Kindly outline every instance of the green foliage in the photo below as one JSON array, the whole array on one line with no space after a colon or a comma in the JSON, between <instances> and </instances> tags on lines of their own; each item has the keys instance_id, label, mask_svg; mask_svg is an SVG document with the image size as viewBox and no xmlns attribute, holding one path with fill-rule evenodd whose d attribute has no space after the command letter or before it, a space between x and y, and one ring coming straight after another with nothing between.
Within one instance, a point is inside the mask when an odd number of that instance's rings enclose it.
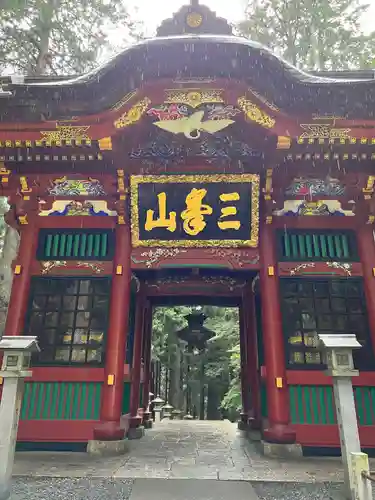
<instances>
[{"instance_id":1,"label":"green foliage","mask_svg":"<svg viewBox=\"0 0 375 500\"><path fill-rule=\"evenodd\" d=\"M221 405L222 408L228 410L234 410L239 411L241 408L242 400L241 395L240 372L240 347L238 343L232 351L230 361L231 375L230 386L223 399Z\"/></svg>"},{"instance_id":2,"label":"green foliage","mask_svg":"<svg viewBox=\"0 0 375 500\"><path fill-rule=\"evenodd\" d=\"M135 36L137 26L131 19L126 4L123 0L22 0L2 0L3 7L0 11L0 65L4 68L12 68L23 74L35 75L50 74L73 74L85 72L97 65L98 58L104 53L110 53L122 46L131 38ZM111 30L123 26L123 35L118 41L118 45L114 47L110 42Z\"/></svg>"},{"instance_id":3,"label":"green foliage","mask_svg":"<svg viewBox=\"0 0 375 500\"><path fill-rule=\"evenodd\" d=\"M168 363L169 358L168 353L168 340L170 337L174 337L175 332L187 325L186 320L183 318L192 311L190 307L159 307L154 310L153 321L153 339L152 346L153 350L152 352L154 359L158 359L164 363Z\"/></svg>"},{"instance_id":4,"label":"green foliage","mask_svg":"<svg viewBox=\"0 0 375 500\"><path fill-rule=\"evenodd\" d=\"M364 4L357 0L263 0L259 2L250 1L246 13L246 20L239 24L238 28L241 34L268 47L296 66L311 70L326 70L359 69L372 67L375 56L375 32L365 35L360 28L360 21L362 17L369 9L369 5Z\"/></svg>"},{"instance_id":5,"label":"green foliage","mask_svg":"<svg viewBox=\"0 0 375 500\"><path fill-rule=\"evenodd\" d=\"M238 309L206 306L202 310L207 317L205 327L213 331L216 335L207 343L207 350L204 355L204 383L214 389L214 392L222 395L223 399L222 408L237 411L242 402L239 387L239 322ZM187 325L184 316L191 312L191 307L183 307L159 307L154 311L153 324L153 358L159 360L170 369L172 369L173 359L171 352L181 348L175 333ZM194 387L194 382L200 382L195 387L200 386L202 376L201 367L202 357L198 355L190 359L190 385Z\"/></svg>"}]
</instances>

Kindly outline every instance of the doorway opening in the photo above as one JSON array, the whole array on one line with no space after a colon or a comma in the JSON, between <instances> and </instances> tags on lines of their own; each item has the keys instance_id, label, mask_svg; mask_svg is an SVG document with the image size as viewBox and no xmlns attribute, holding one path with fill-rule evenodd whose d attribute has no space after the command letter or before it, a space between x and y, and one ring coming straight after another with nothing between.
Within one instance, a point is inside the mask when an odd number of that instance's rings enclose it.
<instances>
[{"instance_id":1,"label":"doorway opening","mask_svg":"<svg viewBox=\"0 0 375 500\"><path fill-rule=\"evenodd\" d=\"M240 312L238 306L206 305L200 299L196 304L180 305L165 305L153 307L151 391L156 396L160 396L171 408L172 418L208 420L218 420L226 418L232 421L239 420L242 407L241 384L240 333Z\"/></svg>"}]
</instances>

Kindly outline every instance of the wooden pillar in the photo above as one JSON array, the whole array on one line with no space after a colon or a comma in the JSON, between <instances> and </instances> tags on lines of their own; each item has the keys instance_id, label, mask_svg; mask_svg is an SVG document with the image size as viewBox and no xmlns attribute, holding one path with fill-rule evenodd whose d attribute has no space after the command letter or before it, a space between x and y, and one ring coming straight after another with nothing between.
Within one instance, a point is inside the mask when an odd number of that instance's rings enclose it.
<instances>
[{"instance_id":1,"label":"wooden pillar","mask_svg":"<svg viewBox=\"0 0 375 500\"><path fill-rule=\"evenodd\" d=\"M146 310L146 304L143 285L141 284L136 303L136 312L134 336L133 361L132 365L131 376L130 410L131 419L130 426L133 427L138 427L141 423L142 419L138 415L138 411L140 404L141 365L142 345L145 324Z\"/></svg>"},{"instance_id":2,"label":"wooden pillar","mask_svg":"<svg viewBox=\"0 0 375 500\"><path fill-rule=\"evenodd\" d=\"M273 230L270 225L264 225L261 234L261 255L260 286L262 301L262 318L266 373L267 402L268 410L268 427L262 431L265 441L279 443L291 443L295 441L295 432L290 426L289 394L286 379L286 367L280 301L277 271L277 260Z\"/></svg>"},{"instance_id":3,"label":"wooden pillar","mask_svg":"<svg viewBox=\"0 0 375 500\"><path fill-rule=\"evenodd\" d=\"M38 234L33 223L31 223L21 226L20 235L20 241L18 253L14 265L14 274L12 287L6 322L4 331L4 335L16 336L25 334L25 319L28 305L31 277L31 269L32 263L35 258Z\"/></svg>"},{"instance_id":4,"label":"wooden pillar","mask_svg":"<svg viewBox=\"0 0 375 500\"><path fill-rule=\"evenodd\" d=\"M241 420L242 424L247 425L248 415L250 410L249 389L248 381L247 376L248 371L247 356L247 346L245 316L244 306L243 303L240 307L240 363L241 396L242 400L242 405Z\"/></svg>"},{"instance_id":5,"label":"wooden pillar","mask_svg":"<svg viewBox=\"0 0 375 500\"><path fill-rule=\"evenodd\" d=\"M373 231L375 226L368 224L362 223L363 225L357 230L357 239L358 251L362 266L364 292L366 299L367 313L373 351L375 354L375 275L374 271L375 267L375 245Z\"/></svg>"},{"instance_id":6,"label":"wooden pillar","mask_svg":"<svg viewBox=\"0 0 375 500\"><path fill-rule=\"evenodd\" d=\"M144 362L144 373L143 390L142 403L145 410L147 410L148 405L149 401L149 397L151 382L151 355L152 333L152 308L150 304L149 304L146 310L145 328L144 331L145 339L144 346L145 344Z\"/></svg>"},{"instance_id":7,"label":"wooden pillar","mask_svg":"<svg viewBox=\"0 0 375 500\"><path fill-rule=\"evenodd\" d=\"M254 294L251 285L247 286L243 301L243 306L245 314L245 327L246 337L247 359L247 382L250 388L250 398L248 420L249 425L253 429L261 429L261 409L260 386L260 381L258 373L259 368L258 357L257 327L256 323L255 300Z\"/></svg>"},{"instance_id":8,"label":"wooden pillar","mask_svg":"<svg viewBox=\"0 0 375 500\"><path fill-rule=\"evenodd\" d=\"M116 233L116 246L114 259L109 318L105 357L105 377L102 390L100 414L100 423L94 430L94 438L100 440L118 440L123 439L126 431L126 423L121 421L124 386L124 369L129 320L131 274L131 247L130 226L126 224L117 226Z\"/></svg>"}]
</instances>

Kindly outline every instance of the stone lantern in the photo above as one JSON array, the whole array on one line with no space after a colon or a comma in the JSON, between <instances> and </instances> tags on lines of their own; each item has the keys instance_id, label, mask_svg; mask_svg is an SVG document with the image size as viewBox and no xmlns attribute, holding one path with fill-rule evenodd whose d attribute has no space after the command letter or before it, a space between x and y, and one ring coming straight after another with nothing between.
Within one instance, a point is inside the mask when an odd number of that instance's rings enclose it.
<instances>
[{"instance_id":1,"label":"stone lantern","mask_svg":"<svg viewBox=\"0 0 375 500\"><path fill-rule=\"evenodd\" d=\"M176 332L176 335L183 341L187 343L188 351L193 352L195 348L199 351L203 351L206 347L208 340L215 336L215 333L203 326L204 321L207 319L207 316L198 309L185 316L185 318L188 322L188 326Z\"/></svg>"},{"instance_id":2,"label":"stone lantern","mask_svg":"<svg viewBox=\"0 0 375 500\"><path fill-rule=\"evenodd\" d=\"M162 408L164 404L164 400L158 396L151 402L154 404L155 420L155 422L160 422L161 420L161 416Z\"/></svg>"},{"instance_id":3,"label":"stone lantern","mask_svg":"<svg viewBox=\"0 0 375 500\"><path fill-rule=\"evenodd\" d=\"M322 347L323 363L327 365L327 375L335 377L350 377L358 375L358 371L354 369L353 354L353 349L357 349L361 347L354 334L340 335L335 334L333 335L326 334L328 335L319 335L320 346Z\"/></svg>"}]
</instances>

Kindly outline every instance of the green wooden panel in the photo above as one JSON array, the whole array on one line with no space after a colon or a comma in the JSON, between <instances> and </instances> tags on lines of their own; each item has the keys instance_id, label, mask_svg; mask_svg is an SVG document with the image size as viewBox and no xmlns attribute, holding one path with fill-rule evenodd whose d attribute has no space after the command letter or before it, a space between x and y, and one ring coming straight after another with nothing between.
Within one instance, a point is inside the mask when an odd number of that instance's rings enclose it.
<instances>
[{"instance_id":1,"label":"green wooden panel","mask_svg":"<svg viewBox=\"0 0 375 500\"><path fill-rule=\"evenodd\" d=\"M280 232L278 237L282 239L279 247L282 253L282 258L289 261L298 260L305 260L318 261L326 259L339 260L355 260L356 258L351 249L349 238L349 234L335 231L330 232L330 233L318 230L314 232L301 230L289 230L286 232Z\"/></svg>"},{"instance_id":2,"label":"green wooden panel","mask_svg":"<svg viewBox=\"0 0 375 500\"><path fill-rule=\"evenodd\" d=\"M122 414L128 414L130 410L130 394L131 386L130 382L125 382L124 384L123 397Z\"/></svg>"},{"instance_id":3,"label":"green wooden panel","mask_svg":"<svg viewBox=\"0 0 375 500\"><path fill-rule=\"evenodd\" d=\"M327 246L326 242L325 235L321 234L319 237L321 250L321 254L323 258L327 258L328 256Z\"/></svg>"},{"instance_id":4,"label":"green wooden panel","mask_svg":"<svg viewBox=\"0 0 375 500\"><path fill-rule=\"evenodd\" d=\"M343 255L345 259L349 258L350 256L349 244L348 240L347 235L341 235L341 243L343 251Z\"/></svg>"},{"instance_id":5,"label":"green wooden panel","mask_svg":"<svg viewBox=\"0 0 375 500\"><path fill-rule=\"evenodd\" d=\"M303 236L306 242L307 252L309 259L313 257L316 257L313 253L312 239L312 235L308 234ZM303 257L302 254L301 257Z\"/></svg>"},{"instance_id":6,"label":"green wooden panel","mask_svg":"<svg viewBox=\"0 0 375 500\"><path fill-rule=\"evenodd\" d=\"M108 231L98 232L92 232L83 229L81 233L78 233L67 230L59 233L53 232L48 234L43 233L42 236L44 242L42 251L37 253L39 260L70 258L82 259L89 258L94 258L106 260L109 255L110 248L108 244Z\"/></svg>"},{"instance_id":7,"label":"green wooden panel","mask_svg":"<svg viewBox=\"0 0 375 500\"><path fill-rule=\"evenodd\" d=\"M21 420L98 420L100 409L101 383L93 382L26 382L23 398L21 413Z\"/></svg>"},{"instance_id":8,"label":"green wooden panel","mask_svg":"<svg viewBox=\"0 0 375 500\"><path fill-rule=\"evenodd\" d=\"M61 236L59 248L59 255L60 257L64 257L67 254L66 249L66 241L67 235L63 233Z\"/></svg>"},{"instance_id":9,"label":"green wooden panel","mask_svg":"<svg viewBox=\"0 0 375 500\"><path fill-rule=\"evenodd\" d=\"M52 235L48 235L46 239L45 246L45 251L46 257L50 257L51 256L52 246L53 238L52 240Z\"/></svg>"},{"instance_id":10,"label":"green wooden panel","mask_svg":"<svg viewBox=\"0 0 375 500\"><path fill-rule=\"evenodd\" d=\"M291 420L293 424L333 425L337 423L334 401L333 390L331 386L309 386L295 385L289 387ZM375 387L354 387L354 394L359 424L363 426L370 425L375 425Z\"/></svg>"}]
</instances>

